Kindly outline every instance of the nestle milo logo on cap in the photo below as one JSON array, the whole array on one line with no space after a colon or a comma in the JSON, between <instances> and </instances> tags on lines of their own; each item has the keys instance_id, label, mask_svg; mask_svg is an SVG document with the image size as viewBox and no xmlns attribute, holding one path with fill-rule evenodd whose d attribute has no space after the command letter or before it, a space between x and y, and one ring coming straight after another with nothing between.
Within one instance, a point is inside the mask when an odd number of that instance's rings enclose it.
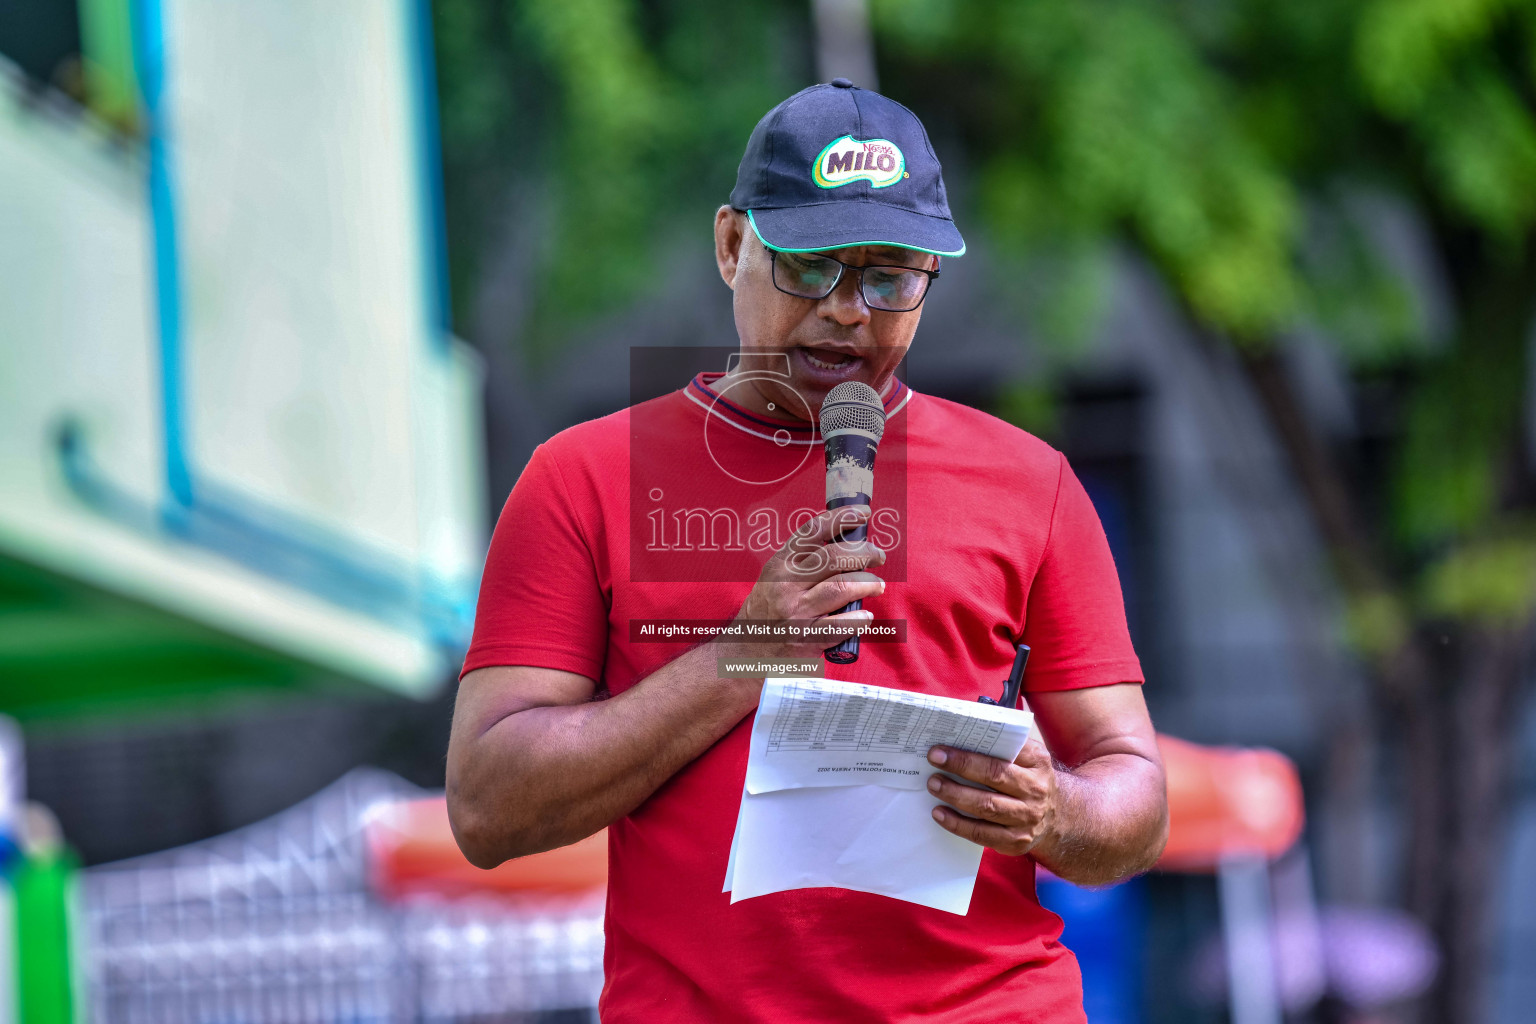
<instances>
[{"instance_id":1,"label":"nestle milo logo on cap","mask_svg":"<svg viewBox=\"0 0 1536 1024\"><path fill-rule=\"evenodd\" d=\"M901 180L905 172L905 161L901 150L892 142L882 139L859 141L845 135L828 144L815 159L812 175L817 185L823 188L833 188L860 180L866 180L875 188L887 187Z\"/></svg>"}]
</instances>

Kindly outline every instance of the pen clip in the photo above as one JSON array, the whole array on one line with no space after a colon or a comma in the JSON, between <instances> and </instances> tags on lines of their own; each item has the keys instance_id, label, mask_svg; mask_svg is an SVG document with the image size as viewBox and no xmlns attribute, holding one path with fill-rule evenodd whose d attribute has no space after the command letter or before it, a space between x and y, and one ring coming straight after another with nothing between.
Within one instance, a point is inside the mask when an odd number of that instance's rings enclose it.
<instances>
[{"instance_id":1,"label":"pen clip","mask_svg":"<svg viewBox=\"0 0 1536 1024\"><path fill-rule=\"evenodd\" d=\"M1017 707L1025 669L1031 651L1030 647L1021 643L1017 645L1015 659L1009 675L1005 683L1001 702L1002 706L1012 709Z\"/></svg>"}]
</instances>

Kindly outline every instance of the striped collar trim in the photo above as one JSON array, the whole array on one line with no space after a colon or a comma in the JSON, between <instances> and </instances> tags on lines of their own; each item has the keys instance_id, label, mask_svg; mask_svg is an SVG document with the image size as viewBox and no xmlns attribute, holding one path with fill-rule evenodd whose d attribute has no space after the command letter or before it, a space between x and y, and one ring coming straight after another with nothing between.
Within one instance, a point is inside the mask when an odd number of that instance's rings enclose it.
<instances>
[{"instance_id":1,"label":"striped collar trim","mask_svg":"<svg viewBox=\"0 0 1536 1024\"><path fill-rule=\"evenodd\" d=\"M783 444L819 444L822 440L814 426L774 420L750 411L713 391L709 386L726 375L720 372L701 372L692 379L684 391L686 397L711 415L744 432ZM907 405L914 393L905 383L897 379L895 387L883 403L887 417L893 416Z\"/></svg>"}]
</instances>

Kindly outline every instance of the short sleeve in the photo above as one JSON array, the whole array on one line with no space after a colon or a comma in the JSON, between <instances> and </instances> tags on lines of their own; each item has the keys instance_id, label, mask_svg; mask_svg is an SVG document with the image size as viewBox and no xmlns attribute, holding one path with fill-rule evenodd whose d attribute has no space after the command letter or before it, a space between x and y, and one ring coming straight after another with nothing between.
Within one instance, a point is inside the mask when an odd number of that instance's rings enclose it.
<instances>
[{"instance_id":1,"label":"short sleeve","mask_svg":"<svg viewBox=\"0 0 1536 1024\"><path fill-rule=\"evenodd\" d=\"M1058 491L1045 550L1029 592L1023 641L1032 648L1026 675L1026 689L1036 691L1066 690L1128 682L1143 683L1143 673L1130 639L1118 576L1102 525L1088 495L1066 461L1061 458Z\"/></svg>"},{"instance_id":2,"label":"short sleeve","mask_svg":"<svg viewBox=\"0 0 1536 1024\"><path fill-rule=\"evenodd\" d=\"M481 583L473 637L460 676L478 668L496 665L528 665L574 672L600 681L607 643L607 601L578 509L595 514L593 503L572 503L555 456L545 444L536 449L505 503L494 530Z\"/></svg>"}]
</instances>

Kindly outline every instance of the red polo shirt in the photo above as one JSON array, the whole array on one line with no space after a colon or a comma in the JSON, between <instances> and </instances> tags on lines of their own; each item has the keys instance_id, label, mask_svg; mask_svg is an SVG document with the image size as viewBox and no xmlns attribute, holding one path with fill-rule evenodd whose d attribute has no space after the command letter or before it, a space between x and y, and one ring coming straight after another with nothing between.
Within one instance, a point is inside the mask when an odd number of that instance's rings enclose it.
<instances>
[{"instance_id":1,"label":"red polo shirt","mask_svg":"<svg viewBox=\"0 0 1536 1024\"><path fill-rule=\"evenodd\" d=\"M1075 959L1058 941L1062 922L1035 899L1033 860L985 853L968 915L960 916L872 894L827 888L769 894L733 905L721 890L743 783L751 716L611 827L602 1018L606 1024L670 1022L1083 1022L1081 983ZM704 374L677 392L562 432L537 449L505 504L490 547L466 671L493 665L534 665L581 673L616 695L683 652L677 644L632 641L631 620L731 619L766 559L800 518L824 507L824 459L812 431L750 413L715 392L720 376ZM873 536L890 550L885 594L865 604L879 618L907 621L904 643L865 643L857 663L827 666L827 676L969 699L997 693L1011 663L1014 637L1032 645L1026 692L1142 681L1110 552L1094 509L1063 457L1040 440L977 410L899 387L886 401L888 420L876 463Z\"/></svg>"}]
</instances>

